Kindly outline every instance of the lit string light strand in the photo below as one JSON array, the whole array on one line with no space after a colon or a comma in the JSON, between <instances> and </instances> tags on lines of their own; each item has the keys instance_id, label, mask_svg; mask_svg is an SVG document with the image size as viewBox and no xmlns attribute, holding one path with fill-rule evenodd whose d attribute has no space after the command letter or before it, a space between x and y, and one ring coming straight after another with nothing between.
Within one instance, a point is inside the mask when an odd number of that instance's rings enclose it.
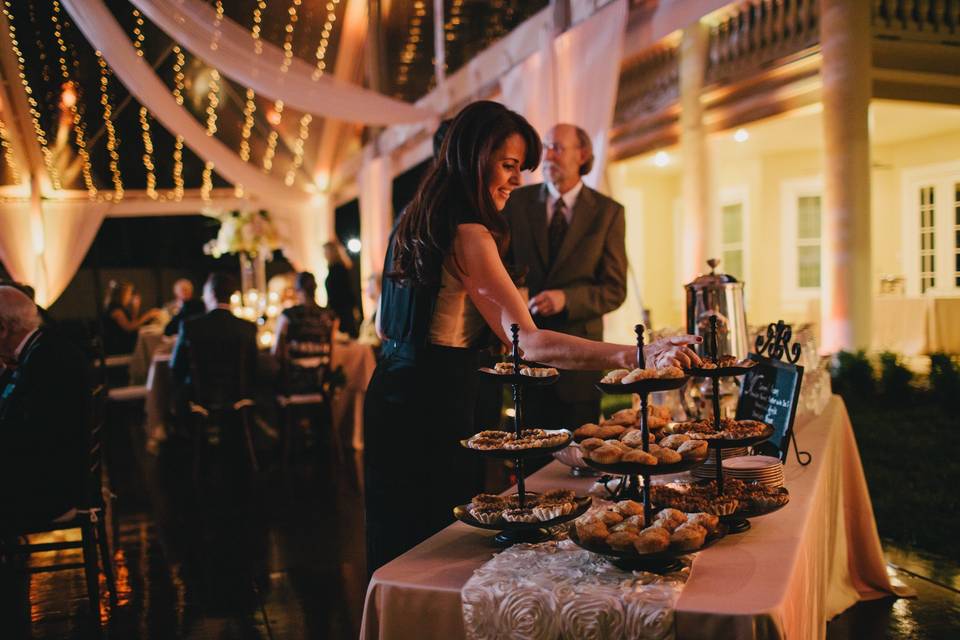
<instances>
[{"instance_id":1,"label":"lit string light strand","mask_svg":"<svg viewBox=\"0 0 960 640\"><path fill-rule=\"evenodd\" d=\"M152 199L157 199L155 167L153 160L154 147L151 132L149 111L145 106L141 106L139 113L139 121L141 128L144 151L142 158L146 174L146 195ZM144 57L143 45L145 41L144 26L144 19L135 7L132 11L135 20L133 45L138 56Z\"/></svg>"},{"instance_id":2,"label":"lit string light strand","mask_svg":"<svg viewBox=\"0 0 960 640\"><path fill-rule=\"evenodd\" d=\"M122 200L124 191L119 163L119 153L118 148L119 144L112 118L112 107L109 96L109 74L107 64L100 51L96 50L95 52L100 70L100 89L103 118L107 136L106 146L110 157L109 167L111 171L114 188L113 197L115 201Z\"/></svg>"}]
</instances>

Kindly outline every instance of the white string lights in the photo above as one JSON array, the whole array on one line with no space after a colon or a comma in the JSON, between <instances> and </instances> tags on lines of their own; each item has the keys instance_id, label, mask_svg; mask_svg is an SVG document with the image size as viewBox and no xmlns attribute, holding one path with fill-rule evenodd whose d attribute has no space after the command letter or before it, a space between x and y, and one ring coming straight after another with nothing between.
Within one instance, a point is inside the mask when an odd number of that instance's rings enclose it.
<instances>
[{"instance_id":1,"label":"white string lights","mask_svg":"<svg viewBox=\"0 0 960 640\"><path fill-rule=\"evenodd\" d=\"M153 155L154 147L150 127L150 118L148 110L145 106L141 106L139 112L139 122L141 127L144 152L142 159L146 173L146 195L153 200L157 199L155 167L153 161ZM144 20L138 9L134 8L132 12L135 20L133 45L139 58L144 56L143 46L145 39L145 35L143 31Z\"/></svg>"},{"instance_id":2,"label":"white string lights","mask_svg":"<svg viewBox=\"0 0 960 640\"><path fill-rule=\"evenodd\" d=\"M46 134L40 123L40 115L37 102L27 79L25 69L25 60L18 44L12 11L12 4L10 0L4 0L3 12L7 20L9 37L18 66L18 74L26 96L36 139L40 145L45 165L53 187L59 190L61 186L59 174L53 161L53 156L50 150Z\"/></svg>"},{"instance_id":3,"label":"white string lights","mask_svg":"<svg viewBox=\"0 0 960 640\"><path fill-rule=\"evenodd\" d=\"M100 51L95 51L100 71L100 80L101 104L103 108L103 118L107 136L107 141L106 145L110 158L109 166L111 171L114 187L113 198L116 202L123 199L124 191L119 163L118 141L112 118L112 107L109 97L109 74L107 64Z\"/></svg>"},{"instance_id":4,"label":"white string lights","mask_svg":"<svg viewBox=\"0 0 960 640\"><path fill-rule=\"evenodd\" d=\"M98 191L93 180L90 156L86 144L85 125L83 121L80 109L81 101L75 98L61 104L69 109L72 117L75 141L81 161L83 180L89 196L92 199L96 197ZM53 0L51 18L54 28L54 34L60 53L58 59L66 93L67 89L77 92L75 86L71 78L67 62L68 50L62 33L60 16L61 12L59 1Z\"/></svg>"},{"instance_id":5,"label":"white string lights","mask_svg":"<svg viewBox=\"0 0 960 640\"><path fill-rule=\"evenodd\" d=\"M13 156L12 147L10 141L10 136L5 124L0 118L0 146L2 146L4 158L6 164L10 172L10 176L13 183L20 183L21 177L19 168Z\"/></svg>"},{"instance_id":6,"label":"white string lights","mask_svg":"<svg viewBox=\"0 0 960 640\"><path fill-rule=\"evenodd\" d=\"M283 56L284 56L280 71L286 74L292 61L293 56L292 45L293 36L298 18L298 10L302 0L293 0L288 10L288 20L284 30ZM281 124L284 106L283 100L276 100L273 105L273 110L276 115L274 125L267 139L267 143L262 162L263 170L268 173L272 170L273 163L279 138L277 127Z\"/></svg>"},{"instance_id":7,"label":"white string lights","mask_svg":"<svg viewBox=\"0 0 960 640\"><path fill-rule=\"evenodd\" d=\"M175 138L173 157L174 200L178 201L182 200L184 192L183 167L183 159L184 137L178 134ZM185 86L185 77L183 70L185 63L185 57L182 50L177 44L173 46L174 59L173 67L174 73L174 84L173 95L178 105L183 106L183 93Z\"/></svg>"},{"instance_id":8,"label":"white string lights","mask_svg":"<svg viewBox=\"0 0 960 640\"><path fill-rule=\"evenodd\" d=\"M211 69L206 111L207 116L206 123L206 136L213 136L217 130L217 109L219 106L220 76L219 71L215 69ZM214 167L214 162L207 161L204 165L204 169L202 173L201 197L204 202L208 202L213 188L212 179L212 174Z\"/></svg>"},{"instance_id":9,"label":"white string lights","mask_svg":"<svg viewBox=\"0 0 960 640\"><path fill-rule=\"evenodd\" d=\"M396 82L398 88L406 86L409 80L409 70L416 56L421 38L423 21L426 15L426 8L423 0L416 0L414 3L414 14L411 19L405 44L400 56L401 61Z\"/></svg>"}]
</instances>

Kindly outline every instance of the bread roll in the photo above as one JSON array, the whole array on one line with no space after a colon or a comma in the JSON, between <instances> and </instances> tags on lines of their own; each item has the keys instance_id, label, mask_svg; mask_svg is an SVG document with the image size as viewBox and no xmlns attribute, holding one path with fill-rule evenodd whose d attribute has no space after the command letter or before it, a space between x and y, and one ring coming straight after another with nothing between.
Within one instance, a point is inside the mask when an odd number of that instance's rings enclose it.
<instances>
[{"instance_id":1,"label":"bread roll","mask_svg":"<svg viewBox=\"0 0 960 640\"><path fill-rule=\"evenodd\" d=\"M681 454L669 448L659 447L656 451L651 452L658 460L660 464L674 464L680 462L682 459Z\"/></svg>"},{"instance_id":2,"label":"bread roll","mask_svg":"<svg viewBox=\"0 0 960 640\"><path fill-rule=\"evenodd\" d=\"M658 464L658 460L654 455L639 449L634 449L622 454L622 461L627 462L641 464L650 466Z\"/></svg>"},{"instance_id":3,"label":"bread roll","mask_svg":"<svg viewBox=\"0 0 960 640\"><path fill-rule=\"evenodd\" d=\"M635 550L640 554L644 554L661 552L667 549L670 543L670 534L661 528L652 527L643 530L638 534L633 544Z\"/></svg>"},{"instance_id":4,"label":"bread roll","mask_svg":"<svg viewBox=\"0 0 960 640\"><path fill-rule=\"evenodd\" d=\"M704 544L707 533L706 529L696 524L691 524L687 523L676 528L670 537L670 544L675 548L682 551L692 551L701 548Z\"/></svg>"},{"instance_id":5,"label":"bread roll","mask_svg":"<svg viewBox=\"0 0 960 640\"><path fill-rule=\"evenodd\" d=\"M611 445L605 444L589 452L590 459L602 464L614 464L621 461L621 459L624 454L618 447Z\"/></svg>"},{"instance_id":6,"label":"bread roll","mask_svg":"<svg viewBox=\"0 0 960 640\"><path fill-rule=\"evenodd\" d=\"M712 514L700 512L701 513L688 514L687 524L695 524L700 526L707 530L708 534L716 531L719 525L719 517Z\"/></svg>"},{"instance_id":7,"label":"bread roll","mask_svg":"<svg viewBox=\"0 0 960 640\"><path fill-rule=\"evenodd\" d=\"M708 443L704 440L688 440L680 445L676 452L686 460L695 460L705 458L708 453Z\"/></svg>"},{"instance_id":8,"label":"bread roll","mask_svg":"<svg viewBox=\"0 0 960 640\"><path fill-rule=\"evenodd\" d=\"M690 440L689 436L682 434L672 434L674 435L669 435L661 439L658 443L661 447L667 447L673 449L677 449L684 443Z\"/></svg>"},{"instance_id":9,"label":"bread roll","mask_svg":"<svg viewBox=\"0 0 960 640\"><path fill-rule=\"evenodd\" d=\"M616 503L616 507L619 512L626 517L643 514L644 509L641 503L631 500L623 500Z\"/></svg>"},{"instance_id":10,"label":"bread roll","mask_svg":"<svg viewBox=\"0 0 960 640\"><path fill-rule=\"evenodd\" d=\"M601 447L604 446L605 442L604 440L594 437L590 437L580 442L580 447L585 451L589 452Z\"/></svg>"},{"instance_id":11,"label":"bread roll","mask_svg":"<svg viewBox=\"0 0 960 640\"><path fill-rule=\"evenodd\" d=\"M599 430L599 425L591 423L587 423L578 428L573 432L575 438L579 441L588 438L596 437Z\"/></svg>"},{"instance_id":12,"label":"bread roll","mask_svg":"<svg viewBox=\"0 0 960 640\"><path fill-rule=\"evenodd\" d=\"M606 539L606 544L615 549L622 550L629 550L634 547L634 543L638 538L638 532L626 530L613 532Z\"/></svg>"}]
</instances>

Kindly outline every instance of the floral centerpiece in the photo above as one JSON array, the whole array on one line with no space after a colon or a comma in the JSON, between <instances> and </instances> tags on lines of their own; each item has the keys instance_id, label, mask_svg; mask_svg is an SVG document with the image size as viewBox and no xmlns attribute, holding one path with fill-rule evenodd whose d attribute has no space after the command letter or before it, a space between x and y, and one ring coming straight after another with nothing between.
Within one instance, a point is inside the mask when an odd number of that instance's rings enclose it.
<instances>
[{"instance_id":1,"label":"floral centerpiece","mask_svg":"<svg viewBox=\"0 0 960 640\"><path fill-rule=\"evenodd\" d=\"M225 254L245 254L250 258L261 256L267 260L272 258L273 251L279 248L279 239L273 224L264 212L256 211L238 211L209 216L221 221L218 236L204 245L204 253L218 258Z\"/></svg>"}]
</instances>

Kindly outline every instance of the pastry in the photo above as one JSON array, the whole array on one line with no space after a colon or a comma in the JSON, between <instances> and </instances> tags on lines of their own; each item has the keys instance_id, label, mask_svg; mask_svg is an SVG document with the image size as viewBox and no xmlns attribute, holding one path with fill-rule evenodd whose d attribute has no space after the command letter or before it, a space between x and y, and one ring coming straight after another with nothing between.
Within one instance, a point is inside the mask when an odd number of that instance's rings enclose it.
<instances>
[{"instance_id":1,"label":"pastry","mask_svg":"<svg viewBox=\"0 0 960 640\"><path fill-rule=\"evenodd\" d=\"M551 489L540 495L541 502L547 503L548 502L572 502L576 499L576 495L573 490L563 489Z\"/></svg>"},{"instance_id":2,"label":"pastry","mask_svg":"<svg viewBox=\"0 0 960 640\"><path fill-rule=\"evenodd\" d=\"M600 427L596 424L591 423L587 423L576 429L573 433L576 440L579 441L589 438L596 437Z\"/></svg>"},{"instance_id":3,"label":"pastry","mask_svg":"<svg viewBox=\"0 0 960 640\"><path fill-rule=\"evenodd\" d=\"M638 514L626 518L622 521L610 527L611 532L618 531L629 530L637 532L644 528L644 520L642 514Z\"/></svg>"},{"instance_id":4,"label":"pastry","mask_svg":"<svg viewBox=\"0 0 960 640\"><path fill-rule=\"evenodd\" d=\"M660 464L674 464L680 462L682 459L681 454L669 448L663 447L651 452L658 460Z\"/></svg>"},{"instance_id":5,"label":"pastry","mask_svg":"<svg viewBox=\"0 0 960 640\"><path fill-rule=\"evenodd\" d=\"M622 378L629 374L629 370L625 369L614 369L606 374L601 380L601 383L612 384L621 382Z\"/></svg>"},{"instance_id":6,"label":"pastry","mask_svg":"<svg viewBox=\"0 0 960 640\"><path fill-rule=\"evenodd\" d=\"M606 539L606 544L615 549L620 550L629 550L634 548L634 543L639 537L637 532L626 530L612 532Z\"/></svg>"},{"instance_id":7,"label":"pastry","mask_svg":"<svg viewBox=\"0 0 960 640\"><path fill-rule=\"evenodd\" d=\"M493 366L496 373L505 375L514 373L514 363L510 362L498 362Z\"/></svg>"},{"instance_id":8,"label":"pastry","mask_svg":"<svg viewBox=\"0 0 960 640\"><path fill-rule=\"evenodd\" d=\"M613 525L621 522L625 519L619 512L612 508L604 509L597 512L596 517L607 525Z\"/></svg>"},{"instance_id":9,"label":"pastry","mask_svg":"<svg viewBox=\"0 0 960 640\"><path fill-rule=\"evenodd\" d=\"M684 460L694 460L706 457L708 450L708 442L701 440L689 440L684 442L677 448L677 452Z\"/></svg>"},{"instance_id":10,"label":"pastry","mask_svg":"<svg viewBox=\"0 0 960 640\"><path fill-rule=\"evenodd\" d=\"M643 438L642 431L636 430L629 433L624 433L620 441L632 447L642 447L643 443Z\"/></svg>"},{"instance_id":11,"label":"pastry","mask_svg":"<svg viewBox=\"0 0 960 640\"><path fill-rule=\"evenodd\" d=\"M605 422L605 424L612 424L626 426L635 425L638 421L638 411L631 408L627 408L618 411L611 415Z\"/></svg>"},{"instance_id":12,"label":"pastry","mask_svg":"<svg viewBox=\"0 0 960 640\"><path fill-rule=\"evenodd\" d=\"M635 449L622 454L622 461L625 462L640 464L649 466L658 464L658 459L653 454L646 452L641 449Z\"/></svg>"},{"instance_id":13,"label":"pastry","mask_svg":"<svg viewBox=\"0 0 960 640\"><path fill-rule=\"evenodd\" d=\"M680 378L684 376L683 370L678 367L670 366L662 368L656 370L656 377L663 379Z\"/></svg>"},{"instance_id":14,"label":"pastry","mask_svg":"<svg viewBox=\"0 0 960 640\"><path fill-rule=\"evenodd\" d=\"M470 501L474 508L494 508L501 509L507 501L500 496L491 494L478 494Z\"/></svg>"},{"instance_id":15,"label":"pastry","mask_svg":"<svg viewBox=\"0 0 960 640\"><path fill-rule=\"evenodd\" d=\"M599 427L597 434L597 437L604 439L618 438L626 429L626 428L620 425L608 425Z\"/></svg>"},{"instance_id":16,"label":"pastry","mask_svg":"<svg viewBox=\"0 0 960 640\"><path fill-rule=\"evenodd\" d=\"M541 521L551 520L569 514L573 509L573 504L568 502L557 502L553 503L544 503L538 506L534 507L531 511L536 518Z\"/></svg>"},{"instance_id":17,"label":"pastry","mask_svg":"<svg viewBox=\"0 0 960 640\"><path fill-rule=\"evenodd\" d=\"M659 440L658 443L661 447L667 447L673 449L677 449L684 443L691 439L690 437L684 434L671 434Z\"/></svg>"},{"instance_id":18,"label":"pastry","mask_svg":"<svg viewBox=\"0 0 960 640\"><path fill-rule=\"evenodd\" d=\"M718 497L713 500L705 510L710 513L720 516L733 514L737 509L739 505L739 501L734 498Z\"/></svg>"},{"instance_id":19,"label":"pastry","mask_svg":"<svg viewBox=\"0 0 960 640\"><path fill-rule=\"evenodd\" d=\"M616 503L615 507L621 514L627 517L643 514L644 509L642 504L632 500L623 500Z\"/></svg>"},{"instance_id":20,"label":"pastry","mask_svg":"<svg viewBox=\"0 0 960 640\"><path fill-rule=\"evenodd\" d=\"M558 375L558 371L556 368L548 367L530 367L525 369L521 368L521 375L524 375L532 377L550 377Z\"/></svg>"},{"instance_id":21,"label":"pastry","mask_svg":"<svg viewBox=\"0 0 960 640\"><path fill-rule=\"evenodd\" d=\"M713 533L718 529L719 523L719 517L715 515L707 513L700 512L698 513L688 514L687 523L702 526L708 533Z\"/></svg>"},{"instance_id":22,"label":"pastry","mask_svg":"<svg viewBox=\"0 0 960 640\"><path fill-rule=\"evenodd\" d=\"M509 522L530 523L539 521L530 508L516 508L514 509L507 509L502 512L503 519Z\"/></svg>"},{"instance_id":23,"label":"pastry","mask_svg":"<svg viewBox=\"0 0 960 640\"><path fill-rule=\"evenodd\" d=\"M645 554L661 552L667 549L670 543L670 534L664 529L657 527L650 527L640 532L633 544L635 550L640 554Z\"/></svg>"},{"instance_id":24,"label":"pastry","mask_svg":"<svg viewBox=\"0 0 960 640\"><path fill-rule=\"evenodd\" d=\"M676 509L670 508L666 508L657 513L654 519L654 526L660 526L672 531L677 527L687 521L687 516L682 512Z\"/></svg>"},{"instance_id":25,"label":"pastry","mask_svg":"<svg viewBox=\"0 0 960 640\"><path fill-rule=\"evenodd\" d=\"M580 447L585 451L590 452L605 445L605 441L601 439L594 437L590 437L580 442Z\"/></svg>"},{"instance_id":26,"label":"pastry","mask_svg":"<svg viewBox=\"0 0 960 640\"><path fill-rule=\"evenodd\" d=\"M601 464L614 464L620 461L624 453L617 447L612 445L604 444L604 445L589 452L589 458Z\"/></svg>"},{"instance_id":27,"label":"pastry","mask_svg":"<svg viewBox=\"0 0 960 640\"><path fill-rule=\"evenodd\" d=\"M581 517L574 521L578 536L582 542L586 544L604 542L610 534L610 532L605 523L601 520L589 517L585 518Z\"/></svg>"},{"instance_id":28,"label":"pastry","mask_svg":"<svg viewBox=\"0 0 960 640\"><path fill-rule=\"evenodd\" d=\"M470 511L470 515L478 521L485 524L492 524L500 520L502 512L502 508L472 508Z\"/></svg>"},{"instance_id":29,"label":"pastry","mask_svg":"<svg viewBox=\"0 0 960 640\"><path fill-rule=\"evenodd\" d=\"M705 528L699 525L687 523L677 527L670 536L670 543L674 548L684 551L692 551L698 549L703 546L706 538L707 532Z\"/></svg>"},{"instance_id":30,"label":"pastry","mask_svg":"<svg viewBox=\"0 0 960 640\"><path fill-rule=\"evenodd\" d=\"M635 368L628 374L621 379L621 384L630 384L638 381L655 377L656 373L655 369L647 369Z\"/></svg>"}]
</instances>

